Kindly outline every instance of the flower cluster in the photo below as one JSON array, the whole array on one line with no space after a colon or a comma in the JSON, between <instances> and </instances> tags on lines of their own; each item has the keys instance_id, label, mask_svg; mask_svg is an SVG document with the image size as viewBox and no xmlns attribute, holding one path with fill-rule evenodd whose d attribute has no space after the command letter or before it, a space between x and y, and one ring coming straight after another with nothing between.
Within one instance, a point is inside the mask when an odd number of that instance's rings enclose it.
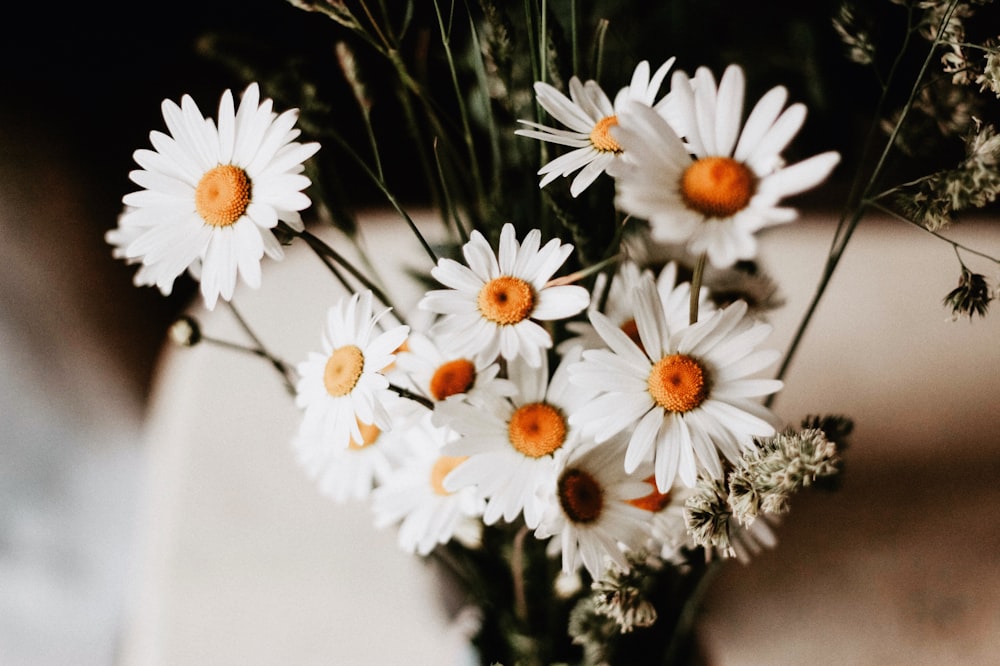
<instances>
[{"instance_id":1,"label":"flower cluster","mask_svg":"<svg viewBox=\"0 0 1000 666\"><path fill-rule=\"evenodd\" d=\"M684 632L685 604L712 562L749 557L776 542L776 520L802 488L826 483L840 472L848 421L816 418L790 430L769 407L784 385L781 378L848 240L868 208L880 208L936 234L957 210L988 205L997 198L1000 144L991 125L976 121L961 164L876 193L885 160L879 160L866 186L856 186L835 234L823 281L785 356L768 347L767 308L779 302L775 286L756 266L760 231L796 220L798 211L788 200L823 183L842 160L838 151L785 159L806 120L806 107L779 85L748 101L748 76L742 67L676 69L673 56L656 67L640 61L614 95L579 74L562 80L554 64L522 90L534 108L485 142L491 159L479 156L472 126L503 127L497 116L523 108L511 53L515 39L494 3L487 3L475 79L486 84L472 114L460 89L447 22L433 3L455 85L459 119L426 118L435 136L423 148L430 199L440 199L446 240L430 243L389 189L375 133L370 131L371 165L354 149L347 149L431 257L414 310L399 308L367 273L306 228L301 214L313 203L306 193L322 155L316 142L299 143L298 110L278 112L254 82L238 103L224 92L216 119L205 118L190 97L162 103L168 133L153 131L130 177L142 190L126 195L118 227L107 234L114 256L139 265L134 282L167 292L185 274L199 281L205 306L232 305L239 284L260 286L263 255L280 260L284 243L305 242L344 287L343 297L330 305L314 351L294 365L283 362L258 345L247 350L269 359L280 372L302 414L291 450L321 492L338 502L368 502L376 526L397 530L399 547L418 556L438 557L460 572L483 623L476 639L483 658L545 664L573 659L570 644L584 650L583 663L636 663L627 637L664 625L659 641ZM963 21L972 15L971 5L925 2L912 29L934 43L933 53L967 100L974 86L996 91L996 48L982 46L986 67L969 67ZM433 115L429 89L405 68L389 21L373 37L348 3L291 0L360 35L392 63L416 133L415 105ZM845 6L836 23L856 62L877 68L883 58L857 11ZM961 282L945 299L955 314L984 314L992 295L984 277L963 266ZM905 150L905 119L925 101L925 113L941 100L930 87L915 84L905 105L889 114L886 153ZM369 129L376 97L350 47L339 42L335 51ZM532 620L545 616L565 619L565 644L549 644ZM968 129L974 107L963 100L941 124ZM176 332L188 344L213 341L187 316ZM308 125L342 149L350 142L314 117ZM531 192L508 197L505 177L525 174ZM462 139L450 143L447 128L462 127ZM323 200L319 221L335 206ZM526 153L539 158L523 169Z\"/></svg>"},{"instance_id":2,"label":"flower cluster","mask_svg":"<svg viewBox=\"0 0 1000 666\"><path fill-rule=\"evenodd\" d=\"M371 289L360 289L330 306L319 349L294 368L294 394L303 416L292 445L297 458L322 492L337 501L368 500L379 526L397 525L400 547L425 556L452 542L477 549L485 531L499 524L521 525L561 558L563 572L595 580L627 571L642 552L678 564L699 542L684 505L699 484L721 482L736 464L744 472L760 438L774 436L780 423L759 400L780 390L782 382L761 375L779 358L776 351L758 349L771 330L742 300L716 303L702 279L706 263L719 270L755 256L754 232L796 216L778 201L823 181L839 158L830 152L787 167L779 155L803 123L803 106L785 108L786 90L772 89L742 121L743 70L730 66L718 86L705 68L691 77L675 71L669 94L656 99L671 60L652 74L643 62L612 106L595 82L571 80L569 99L547 84L536 85L539 104L571 130L535 125L519 134L576 148L541 168L542 186L582 168L571 189L577 195L606 171L614 176L620 209L651 221L643 244L669 241L700 260L690 281L680 279L681 262L642 266L623 249L611 261L557 277L574 254L574 246L532 228L520 238L513 224L503 224L494 243L480 230L472 230L456 258L441 257L429 274L442 288L427 291L417 306L430 315L430 325L414 330ZM276 115L251 84L236 110L229 91L222 97L217 124L203 118L189 98L162 106L171 136L153 132L154 151L136 151L141 170L131 177L147 189L124 197L130 207L109 239L119 256L141 262L141 282L166 289L185 270L200 278L206 306L232 299L237 276L257 287L262 254L281 257L273 230L280 222L287 233L304 234L299 212L309 204L302 164L319 146L295 143L294 111ZM598 590L599 611L629 629L654 623L654 607ZM727 546L716 551L725 557L738 552Z\"/></svg>"}]
</instances>

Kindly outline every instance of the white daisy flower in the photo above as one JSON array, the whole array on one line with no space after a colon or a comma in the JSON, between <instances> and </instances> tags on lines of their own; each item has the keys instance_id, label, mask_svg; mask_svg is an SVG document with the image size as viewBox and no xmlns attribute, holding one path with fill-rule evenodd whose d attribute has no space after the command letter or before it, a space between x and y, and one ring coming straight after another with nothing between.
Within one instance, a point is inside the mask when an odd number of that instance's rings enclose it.
<instances>
[{"instance_id":1,"label":"white daisy flower","mask_svg":"<svg viewBox=\"0 0 1000 666\"><path fill-rule=\"evenodd\" d=\"M478 518L483 514L484 502L476 496L475 488L469 487L452 492L444 488L443 481L451 471L466 459L442 454L442 449L452 433L448 429L434 427L425 418L408 432L408 453L398 466L371 495L376 527L383 528L399 522L398 543L405 552L427 555L437 546L455 538L465 543L477 541L482 524Z\"/></svg>"},{"instance_id":2,"label":"white daisy flower","mask_svg":"<svg viewBox=\"0 0 1000 666\"><path fill-rule=\"evenodd\" d=\"M130 265L139 264L133 278L133 284L137 287L157 286L157 279L155 267L142 265L141 259L136 257L129 257L126 251L127 247L147 230L147 227L130 224L122 225L121 221L125 214L124 212L119 218L118 226L106 232L104 238L106 243L112 246L112 258L121 259ZM162 295L169 296L172 290L172 281L158 287Z\"/></svg>"},{"instance_id":3,"label":"white daisy flower","mask_svg":"<svg viewBox=\"0 0 1000 666\"><path fill-rule=\"evenodd\" d=\"M403 454L403 444L400 439L409 429L394 428L390 431L383 431L375 425L358 422L361 439L350 438L348 447L344 448L324 437L322 429L300 429L293 441L293 448L297 460L311 478L315 479L320 492L339 503L368 498L374 488L384 482L390 475Z\"/></svg>"},{"instance_id":4,"label":"white daisy flower","mask_svg":"<svg viewBox=\"0 0 1000 666\"><path fill-rule=\"evenodd\" d=\"M432 270L432 276L449 289L429 291L419 303L419 307L446 316L432 327L431 334L440 339L441 344L461 355L474 357L481 362L490 363L500 355L509 360L521 355L535 368L541 364L544 350L552 346L551 334L533 320L554 320L569 317L583 311L589 302L589 294L585 288L574 285L547 286L548 281L573 251L573 246L553 239L540 248L541 233L536 229L529 232L521 245L516 239L513 225L507 223L501 231L499 251L496 255L483 235L475 230L462 250L468 266L443 257Z\"/></svg>"},{"instance_id":5,"label":"white daisy flower","mask_svg":"<svg viewBox=\"0 0 1000 666\"><path fill-rule=\"evenodd\" d=\"M803 124L806 112L804 105L794 104L782 111L788 91L779 85L763 95L741 127L745 84L743 70L737 66L728 67L717 88L713 75L705 68L698 69L693 80L680 71L673 75L670 95L671 123L643 104L630 104L619 113L620 125L611 131L629 158L618 162L610 172L617 184L616 205L624 212L650 221L654 238L667 243L682 243L695 255L706 253L712 265L724 269L739 260L755 258L758 249L754 233L763 228L793 220L798 215L794 209L777 205L781 199L810 189L825 179L839 161L839 153L826 152L786 167L780 155Z\"/></svg>"},{"instance_id":6,"label":"white daisy flower","mask_svg":"<svg viewBox=\"0 0 1000 666\"><path fill-rule=\"evenodd\" d=\"M636 344L641 344L638 336L633 295L643 274L654 275L649 269L641 269L633 261L625 261L620 267L608 290L604 315L626 333ZM655 279L663 308L668 330L675 331L690 324L690 282L677 283L678 264L672 261L666 264ZM589 322L572 321L566 324L566 328L572 335L558 345L557 350L562 354L572 346L579 345L586 349L604 347L604 342ZM716 307L709 298L710 291L702 286L699 295L699 313L706 315L714 311ZM603 273L598 275L594 290L594 294L602 294L607 281ZM598 305L596 297L590 305L592 311L597 310Z\"/></svg>"},{"instance_id":7,"label":"white daisy flower","mask_svg":"<svg viewBox=\"0 0 1000 666\"><path fill-rule=\"evenodd\" d=\"M399 374L405 377L415 392L428 398L436 404L446 400L464 400L475 404L484 401L483 395L500 396L512 396L517 390L508 380L499 377L500 367L498 363L485 363L482 359L468 358L458 355L445 353L433 339L421 333L411 333L407 341L406 349L397 354L396 365Z\"/></svg>"},{"instance_id":8,"label":"white daisy flower","mask_svg":"<svg viewBox=\"0 0 1000 666\"><path fill-rule=\"evenodd\" d=\"M570 423L581 427L600 442L631 428L624 468L631 473L652 456L658 489L669 489L677 476L689 488L695 484L699 467L717 479L723 474L718 452L734 462L755 436L773 436L775 419L770 411L751 399L773 393L782 387L782 381L749 377L777 360L779 352L753 350L770 332L771 326L746 318L747 305L740 300L673 334L668 330L654 283L647 276L636 291L636 317L641 346L637 344L602 314L594 311L589 318L609 348L583 351L583 361L570 368L573 383L598 387L603 392L584 408L570 415Z\"/></svg>"},{"instance_id":9,"label":"white daisy flower","mask_svg":"<svg viewBox=\"0 0 1000 666\"><path fill-rule=\"evenodd\" d=\"M585 190L613 162L621 158L622 148L609 133L609 129L618 123L617 114L628 100L652 107L664 79L675 58L670 58L650 77L650 64L643 60L635 69L630 83L618 92L613 103L595 81L589 80L583 83L575 75L569 82L570 98L545 82L536 82L534 87L539 104L556 120L570 129L560 129L524 120L518 121L534 129L517 129L515 134L575 148L545 164L537 174L542 176L540 187L545 186L560 176L566 176L579 170L571 185L571 194L575 197Z\"/></svg>"},{"instance_id":10,"label":"white daisy flower","mask_svg":"<svg viewBox=\"0 0 1000 666\"><path fill-rule=\"evenodd\" d=\"M605 444L584 446L572 455L560 471L553 487L555 496L534 534L540 538L558 537L550 543L554 551L562 551L562 571L573 572L582 564L594 580L598 580L612 562L623 571L629 569L626 553L644 546L649 536L650 522L648 512L630 503L649 494L652 487L649 483L631 477L625 473L621 457L623 444L613 442Z\"/></svg>"},{"instance_id":11,"label":"white daisy flower","mask_svg":"<svg viewBox=\"0 0 1000 666\"><path fill-rule=\"evenodd\" d=\"M155 150L137 150L133 156L141 169L132 171L129 178L144 189L126 195L122 201L135 209L124 214L121 226L144 231L125 246L125 258L141 260L160 290L168 290L176 278L195 262L202 261L200 284L206 306L213 309L219 297L231 300L238 275L251 287L259 287L261 276L260 261L264 253L275 259L282 258L282 247L271 231L281 220L296 230L303 229L299 212L310 205L310 199L301 191L311 183L302 173L302 163L318 150L319 144L294 142L300 131L292 128L298 118L296 109L275 115L270 98L260 102L258 84L251 84L244 92L237 110L229 89L222 96L217 124L203 117L194 101L185 94L179 106L167 99L161 106L169 135L154 130L149 136Z\"/></svg>"},{"instance_id":12,"label":"white daisy flower","mask_svg":"<svg viewBox=\"0 0 1000 666\"><path fill-rule=\"evenodd\" d=\"M296 384L296 405L305 410L300 428L304 432L316 432L329 447L347 449L351 441L361 442L365 439L359 424L371 424L385 431L392 427L387 405L395 396L382 372L394 362L394 352L404 341L409 331L408 326L395 326L381 333L377 329L378 321L388 312L388 308L378 313L372 311L372 292L366 291L342 299L329 310L322 343L322 353L312 352L296 367L300 378Z\"/></svg>"},{"instance_id":13,"label":"white daisy flower","mask_svg":"<svg viewBox=\"0 0 1000 666\"><path fill-rule=\"evenodd\" d=\"M445 454L468 457L443 481L446 489L456 491L467 486L475 486L479 496L487 500L483 520L491 525L501 518L512 523L521 512L529 529L536 527L544 509L546 499L542 491L553 484L559 462L577 442L577 430L568 426L567 415L582 406L592 394L569 384L566 368L579 359L579 350L574 350L555 371L550 380L546 361L534 369L518 358L508 364L508 375L519 392L511 399L495 399L478 406L451 401L440 406L442 421L462 436L446 447Z\"/></svg>"},{"instance_id":14,"label":"white daisy flower","mask_svg":"<svg viewBox=\"0 0 1000 666\"><path fill-rule=\"evenodd\" d=\"M630 502L634 506L649 512L651 536L650 552L657 552L662 560L680 565L687 561L683 549L693 549L697 546L688 531L685 510L685 501L694 493L693 489L675 483L668 492L662 493L655 488L655 478L651 476L645 480L654 486L649 494Z\"/></svg>"}]
</instances>

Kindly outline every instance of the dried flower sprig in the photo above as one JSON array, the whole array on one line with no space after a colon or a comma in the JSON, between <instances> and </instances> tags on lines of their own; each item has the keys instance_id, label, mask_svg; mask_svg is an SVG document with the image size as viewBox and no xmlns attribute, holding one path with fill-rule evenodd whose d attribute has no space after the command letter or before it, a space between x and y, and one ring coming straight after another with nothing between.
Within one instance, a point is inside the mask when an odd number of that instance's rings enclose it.
<instances>
[{"instance_id":1,"label":"dried flower sprig","mask_svg":"<svg viewBox=\"0 0 1000 666\"><path fill-rule=\"evenodd\" d=\"M985 317L988 311L989 304L993 299L993 294L984 276L973 272L963 265L958 286L948 293L944 299L944 303L952 312L953 319L957 319L962 316L968 316L971 321L974 316Z\"/></svg>"},{"instance_id":2,"label":"dried flower sprig","mask_svg":"<svg viewBox=\"0 0 1000 666\"><path fill-rule=\"evenodd\" d=\"M729 491L727 502L735 517L741 524L750 526L760 513L781 514L788 512L791 497L800 490L811 485L818 479L839 474L840 460L836 446L820 429L806 429L797 432L789 430L757 442L757 447L745 453L738 462L728 478Z\"/></svg>"}]
</instances>

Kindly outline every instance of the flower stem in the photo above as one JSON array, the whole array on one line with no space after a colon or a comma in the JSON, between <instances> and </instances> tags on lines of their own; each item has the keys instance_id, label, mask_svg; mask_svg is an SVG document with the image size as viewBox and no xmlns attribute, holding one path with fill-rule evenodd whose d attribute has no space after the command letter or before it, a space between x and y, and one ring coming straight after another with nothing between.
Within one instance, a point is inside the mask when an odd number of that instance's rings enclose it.
<instances>
[{"instance_id":1,"label":"flower stem","mask_svg":"<svg viewBox=\"0 0 1000 666\"><path fill-rule=\"evenodd\" d=\"M690 287L691 287L689 303L689 324L693 324L698 321L700 300L700 292L703 279L707 256L707 253L702 253L698 259L694 269Z\"/></svg>"},{"instance_id":2,"label":"flower stem","mask_svg":"<svg viewBox=\"0 0 1000 666\"><path fill-rule=\"evenodd\" d=\"M662 661L663 666L672 666L681 664L678 660L684 657L684 650L692 639L691 635L697 615L700 610L702 602L713 580L721 568L721 563L725 560L715 559L708 563L690 593L685 600Z\"/></svg>"},{"instance_id":3,"label":"flower stem","mask_svg":"<svg viewBox=\"0 0 1000 666\"><path fill-rule=\"evenodd\" d=\"M277 371L282 377L284 385L290 394L295 395L295 379L293 371L288 364L278 358L267 349L242 315L231 301L225 301L228 307L237 321L253 342L254 347L244 347L237 344L202 336L202 339L210 343L251 353L267 360Z\"/></svg>"}]
</instances>

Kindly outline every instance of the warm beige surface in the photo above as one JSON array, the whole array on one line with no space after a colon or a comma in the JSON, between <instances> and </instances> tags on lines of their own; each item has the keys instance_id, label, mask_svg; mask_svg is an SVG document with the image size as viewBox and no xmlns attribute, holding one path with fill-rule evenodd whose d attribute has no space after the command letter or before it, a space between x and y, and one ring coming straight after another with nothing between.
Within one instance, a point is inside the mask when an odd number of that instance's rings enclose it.
<instances>
[{"instance_id":1,"label":"warm beige surface","mask_svg":"<svg viewBox=\"0 0 1000 666\"><path fill-rule=\"evenodd\" d=\"M998 425L1000 320L950 322L940 302L959 274L949 246L900 224L873 223L860 229L775 408L789 421L815 411L848 413L858 421L844 489L834 495L803 495L779 533L780 546L745 568L736 565L721 573L709 596L701 632L708 651L717 664L993 664L1000 631L1000 532L994 511L1000 498ZM123 664L452 664L459 640L442 634L447 620L435 598L435 585L418 562L395 549L392 533L373 530L365 507L339 507L320 497L296 465L288 445L299 416L272 370L260 362L222 349L168 350L157 383L147 435L150 453L146 558L136 576L134 612L123 650ZM336 291L317 260L293 247L289 260L268 266L262 291L239 294L240 308L278 355L296 361L317 344L323 316ZM829 241L829 225L804 223L780 228L764 238L764 263L781 286L788 305L774 316L773 346L784 346L818 275ZM406 255L425 269L419 249L402 230L376 253L384 267ZM230 314L222 307L203 319L206 332L225 338L237 334ZM981 224L960 234L984 233L979 242L1000 254L1000 234Z\"/></svg>"}]
</instances>

